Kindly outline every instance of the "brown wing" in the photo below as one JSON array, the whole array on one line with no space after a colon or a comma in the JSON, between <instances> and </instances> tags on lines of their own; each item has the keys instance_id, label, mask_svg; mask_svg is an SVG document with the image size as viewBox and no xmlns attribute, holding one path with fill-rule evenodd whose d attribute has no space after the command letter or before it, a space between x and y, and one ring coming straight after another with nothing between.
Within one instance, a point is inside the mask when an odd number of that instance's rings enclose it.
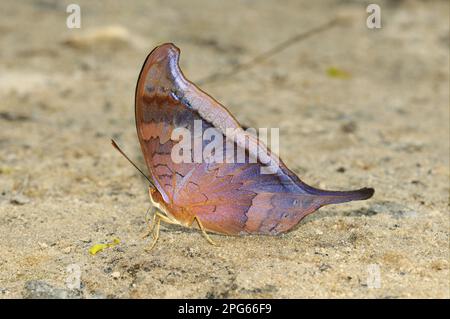
<instances>
[{"instance_id":1,"label":"brown wing","mask_svg":"<svg viewBox=\"0 0 450 319\"><path fill-rule=\"evenodd\" d=\"M170 43L155 48L147 58L140 75L136 90L136 123L138 136L150 175L171 214L181 222L189 224L195 216L200 219L207 230L228 234L241 234L252 233L275 234L288 230L294 226L305 216L325 204L342 202L370 197L374 191L369 189L346 192L336 192L319 190L306 185L294 174L257 139L245 133L239 124L223 106L185 79L178 65L179 49ZM191 144L194 145L195 126L201 123L201 133L210 130L223 137L220 148L225 155L232 148L235 154L241 151L245 154L244 161L236 164L236 156L233 163L221 162L195 162L193 152L188 163L179 163L173 160L172 155L173 148L179 141L171 139L174 129L182 127L191 133ZM228 132L229 128L236 129L237 134L246 137L246 144L235 141L231 144L226 142L234 139ZM278 163L277 169L271 174L262 174L262 169L269 160ZM205 140L201 142L203 150L211 141ZM257 154L251 146L259 146Z\"/></svg>"}]
</instances>

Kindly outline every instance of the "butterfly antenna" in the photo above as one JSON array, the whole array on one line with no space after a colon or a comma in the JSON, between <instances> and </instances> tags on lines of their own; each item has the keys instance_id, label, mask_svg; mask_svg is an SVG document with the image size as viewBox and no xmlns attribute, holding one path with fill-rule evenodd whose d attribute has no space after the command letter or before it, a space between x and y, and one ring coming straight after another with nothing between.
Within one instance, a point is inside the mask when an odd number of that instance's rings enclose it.
<instances>
[{"instance_id":1,"label":"butterfly antenna","mask_svg":"<svg viewBox=\"0 0 450 319\"><path fill-rule=\"evenodd\" d=\"M113 147L123 156L141 173L141 175L145 177L154 188L155 186L153 182L138 166L124 153L113 139L111 141Z\"/></svg>"}]
</instances>

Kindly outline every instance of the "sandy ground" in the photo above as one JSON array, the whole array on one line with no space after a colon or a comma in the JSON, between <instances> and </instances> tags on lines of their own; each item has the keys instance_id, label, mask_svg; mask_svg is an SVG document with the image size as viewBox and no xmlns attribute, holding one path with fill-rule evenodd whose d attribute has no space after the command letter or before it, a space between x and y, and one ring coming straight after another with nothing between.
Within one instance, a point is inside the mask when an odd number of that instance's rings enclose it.
<instances>
[{"instance_id":1,"label":"sandy ground","mask_svg":"<svg viewBox=\"0 0 450 319\"><path fill-rule=\"evenodd\" d=\"M283 5L267 1L137 1L131 6L120 0L107 3L81 1L82 29L68 29L65 24L67 15L64 1L6 1L2 6L0 30L0 298L30 297L194 298L261 297L287 298L306 297L394 298L425 297L449 298L449 3L445 1L399 1L379 2L382 10L382 29L367 29L364 1L284 1ZM163 42L173 42L182 49L181 65L187 77L194 81L248 60L291 37L339 16L341 24L294 45L248 70L201 86L229 108L241 122L254 127L280 127L281 158L308 184L331 189L347 189L372 186L377 194L369 201L326 207L305 219L296 230L279 237L228 237L212 235L219 247L209 245L198 231L176 227L162 227L160 242L151 253L144 250L150 239L140 239L146 228L144 216L150 204L144 179L109 145L114 136L127 152L143 166L134 124L134 88L139 70L150 49ZM92 245L111 242L116 237L122 242L93 256L88 253ZM81 289L69 289L66 283L76 283L77 268L81 276Z\"/></svg>"}]
</instances>

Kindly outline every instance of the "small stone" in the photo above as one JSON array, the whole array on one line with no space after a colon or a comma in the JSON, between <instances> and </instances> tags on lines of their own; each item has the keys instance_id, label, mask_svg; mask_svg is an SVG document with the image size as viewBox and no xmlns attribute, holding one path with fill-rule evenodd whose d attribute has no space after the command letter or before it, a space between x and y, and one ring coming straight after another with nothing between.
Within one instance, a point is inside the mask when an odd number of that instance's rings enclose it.
<instances>
[{"instance_id":1,"label":"small stone","mask_svg":"<svg viewBox=\"0 0 450 319\"><path fill-rule=\"evenodd\" d=\"M346 123L342 125L341 126L341 130L345 133L354 133L357 129L357 124L355 122L351 121Z\"/></svg>"},{"instance_id":2,"label":"small stone","mask_svg":"<svg viewBox=\"0 0 450 319\"><path fill-rule=\"evenodd\" d=\"M339 167L336 171L340 173L345 173L346 171L345 167Z\"/></svg>"},{"instance_id":3,"label":"small stone","mask_svg":"<svg viewBox=\"0 0 450 319\"><path fill-rule=\"evenodd\" d=\"M121 274L121 273L116 271L116 272L111 273L111 276L115 279L116 279L120 278Z\"/></svg>"},{"instance_id":4,"label":"small stone","mask_svg":"<svg viewBox=\"0 0 450 319\"><path fill-rule=\"evenodd\" d=\"M14 205L24 205L30 202L30 199L27 197L21 194L16 194L10 199L10 203Z\"/></svg>"},{"instance_id":5,"label":"small stone","mask_svg":"<svg viewBox=\"0 0 450 319\"><path fill-rule=\"evenodd\" d=\"M39 247L43 249L44 249L48 248L48 245L47 244L42 242L38 242Z\"/></svg>"},{"instance_id":6,"label":"small stone","mask_svg":"<svg viewBox=\"0 0 450 319\"><path fill-rule=\"evenodd\" d=\"M70 247L67 247L63 249L62 250L63 253L68 254L71 252L72 248L73 247L68 246Z\"/></svg>"},{"instance_id":7,"label":"small stone","mask_svg":"<svg viewBox=\"0 0 450 319\"><path fill-rule=\"evenodd\" d=\"M31 280L25 283L23 294L23 297L27 299L77 299L82 297L81 290L73 290L69 289L57 288L51 285L44 281Z\"/></svg>"},{"instance_id":8,"label":"small stone","mask_svg":"<svg viewBox=\"0 0 450 319\"><path fill-rule=\"evenodd\" d=\"M319 267L320 272L323 272L327 270L332 268L330 265L326 264L321 264Z\"/></svg>"}]
</instances>

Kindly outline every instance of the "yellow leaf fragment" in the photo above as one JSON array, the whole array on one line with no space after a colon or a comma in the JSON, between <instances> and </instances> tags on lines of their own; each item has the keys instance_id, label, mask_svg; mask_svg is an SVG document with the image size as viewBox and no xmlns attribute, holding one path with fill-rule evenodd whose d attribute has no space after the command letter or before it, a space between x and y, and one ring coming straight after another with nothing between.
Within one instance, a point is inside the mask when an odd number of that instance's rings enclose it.
<instances>
[{"instance_id":1,"label":"yellow leaf fragment","mask_svg":"<svg viewBox=\"0 0 450 319\"><path fill-rule=\"evenodd\" d=\"M347 79L351 77L350 73L346 71L336 67L329 67L326 72L329 77L345 79Z\"/></svg>"},{"instance_id":2,"label":"yellow leaf fragment","mask_svg":"<svg viewBox=\"0 0 450 319\"><path fill-rule=\"evenodd\" d=\"M3 166L5 167L0 167L0 174L2 174L7 175L12 173L13 171L14 170L10 167L9 167Z\"/></svg>"},{"instance_id":3,"label":"yellow leaf fragment","mask_svg":"<svg viewBox=\"0 0 450 319\"><path fill-rule=\"evenodd\" d=\"M112 242L104 244L96 244L90 247L89 252L91 255L94 255L103 250L117 245L120 243L120 239L116 238L112 240Z\"/></svg>"}]
</instances>

